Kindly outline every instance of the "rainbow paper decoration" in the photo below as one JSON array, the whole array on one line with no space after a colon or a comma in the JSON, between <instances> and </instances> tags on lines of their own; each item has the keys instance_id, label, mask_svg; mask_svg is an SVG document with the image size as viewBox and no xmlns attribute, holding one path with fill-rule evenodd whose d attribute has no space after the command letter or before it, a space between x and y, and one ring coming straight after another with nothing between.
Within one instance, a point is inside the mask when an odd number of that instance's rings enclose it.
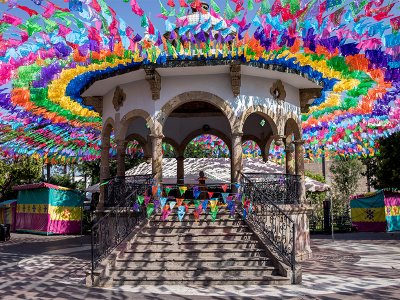
<instances>
[{"instance_id":1,"label":"rainbow paper decoration","mask_svg":"<svg viewBox=\"0 0 400 300\"><path fill-rule=\"evenodd\" d=\"M99 158L100 148L101 118L92 107L84 105L80 93L87 85L97 78L122 73L147 64L161 64L168 61L197 60L237 60L257 66L274 65L284 70L297 73L323 85L323 97L315 100L308 113L303 115L303 136L309 156L319 156L322 146L334 156L373 156L376 152L376 140L400 130L400 2L380 0L351 2L338 0L251 0L247 1L227 0L224 6L218 1L212 0L209 14L204 11L199 0L161 1L159 18L165 22L165 29L155 27L153 17L140 6L145 0L119 1L132 10L132 18L138 18L143 29L131 27L117 15L111 4L117 1L93 0L69 0L68 8L62 8L51 1L1 0L7 11L3 12L0 23L0 84L4 87L0 91L0 150L7 156L30 155L63 162ZM185 16L188 7L197 8L197 21L193 23Z\"/></svg>"}]
</instances>

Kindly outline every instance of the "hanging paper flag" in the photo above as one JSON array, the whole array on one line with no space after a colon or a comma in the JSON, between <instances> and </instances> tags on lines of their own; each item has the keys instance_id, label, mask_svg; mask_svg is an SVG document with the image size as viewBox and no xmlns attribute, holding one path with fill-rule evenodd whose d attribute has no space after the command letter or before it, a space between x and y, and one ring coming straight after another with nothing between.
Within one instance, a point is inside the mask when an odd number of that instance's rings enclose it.
<instances>
[{"instance_id":1,"label":"hanging paper flag","mask_svg":"<svg viewBox=\"0 0 400 300\"><path fill-rule=\"evenodd\" d=\"M229 195L229 193L221 193L224 203L226 204L227 198Z\"/></svg>"},{"instance_id":2,"label":"hanging paper flag","mask_svg":"<svg viewBox=\"0 0 400 300\"><path fill-rule=\"evenodd\" d=\"M183 204L185 208L187 214L189 211L189 206L190 200L185 200Z\"/></svg>"},{"instance_id":3,"label":"hanging paper flag","mask_svg":"<svg viewBox=\"0 0 400 300\"><path fill-rule=\"evenodd\" d=\"M394 31L400 31L400 16L398 16L390 19L390 23Z\"/></svg>"},{"instance_id":4,"label":"hanging paper flag","mask_svg":"<svg viewBox=\"0 0 400 300\"><path fill-rule=\"evenodd\" d=\"M198 208L200 206L201 202L200 200L194 200L195 209L196 208Z\"/></svg>"},{"instance_id":5,"label":"hanging paper flag","mask_svg":"<svg viewBox=\"0 0 400 300\"><path fill-rule=\"evenodd\" d=\"M83 12L83 8L82 3L80 0L69 0L69 7L70 11L72 11Z\"/></svg>"},{"instance_id":6,"label":"hanging paper flag","mask_svg":"<svg viewBox=\"0 0 400 300\"><path fill-rule=\"evenodd\" d=\"M170 214L172 210L172 208L170 211L169 207L170 209L169 205L166 205L162 211L161 220L164 221L167 219Z\"/></svg>"},{"instance_id":7,"label":"hanging paper flag","mask_svg":"<svg viewBox=\"0 0 400 300\"><path fill-rule=\"evenodd\" d=\"M183 7L188 7L188 6L185 0L180 0L180 5L183 9Z\"/></svg>"},{"instance_id":8,"label":"hanging paper flag","mask_svg":"<svg viewBox=\"0 0 400 300\"><path fill-rule=\"evenodd\" d=\"M182 198L176 198L176 202L178 206L181 206L183 202L184 199Z\"/></svg>"},{"instance_id":9,"label":"hanging paper flag","mask_svg":"<svg viewBox=\"0 0 400 300\"><path fill-rule=\"evenodd\" d=\"M214 193L215 192L208 192L209 199L211 199Z\"/></svg>"},{"instance_id":10,"label":"hanging paper flag","mask_svg":"<svg viewBox=\"0 0 400 300\"><path fill-rule=\"evenodd\" d=\"M152 195L155 196L157 195L158 189L158 185L153 185L152 188Z\"/></svg>"},{"instance_id":11,"label":"hanging paper flag","mask_svg":"<svg viewBox=\"0 0 400 300\"><path fill-rule=\"evenodd\" d=\"M216 206L212 208L211 209L212 222L215 222L218 212L219 209L218 206Z\"/></svg>"},{"instance_id":12,"label":"hanging paper flag","mask_svg":"<svg viewBox=\"0 0 400 300\"><path fill-rule=\"evenodd\" d=\"M138 212L139 212L140 208L139 204L136 202L133 204L133 211Z\"/></svg>"},{"instance_id":13,"label":"hanging paper flag","mask_svg":"<svg viewBox=\"0 0 400 300\"><path fill-rule=\"evenodd\" d=\"M148 206L149 202L150 204L151 198L150 196L149 196L145 196L144 199L145 206Z\"/></svg>"},{"instance_id":14,"label":"hanging paper flag","mask_svg":"<svg viewBox=\"0 0 400 300\"><path fill-rule=\"evenodd\" d=\"M197 199L198 199L201 193L202 192L198 189L193 189L193 194L196 200Z\"/></svg>"},{"instance_id":15,"label":"hanging paper flag","mask_svg":"<svg viewBox=\"0 0 400 300\"><path fill-rule=\"evenodd\" d=\"M149 203L146 208L147 216L147 218L151 218L150 217L154 210L154 205L153 203Z\"/></svg>"},{"instance_id":16,"label":"hanging paper flag","mask_svg":"<svg viewBox=\"0 0 400 300\"><path fill-rule=\"evenodd\" d=\"M176 204L176 202L174 201L170 201L169 204L171 212L172 211Z\"/></svg>"},{"instance_id":17,"label":"hanging paper flag","mask_svg":"<svg viewBox=\"0 0 400 300\"><path fill-rule=\"evenodd\" d=\"M215 2L214 0L210 0L210 5L212 9L213 10L217 13L220 14L221 12L220 8L219 7Z\"/></svg>"},{"instance_id":18,"label":"hanging paper flag","mask_svg":"<svg viewBox=\"0 0 400 300\"><path fill-rule=\"evenodd\" d=\"M222 184L224 185L221 185L222 190L223 190L225 193L228 187L228 185L226 184Z\"/></svg>"},{"instance_id":19,"label":"hanging paper flag","mask_svg":"<svg viewBox=\"0 0 400 300\"><path fill-rule=\"evenodd\" d=\"M154 210L157 210L160 205L160 200L155 199L153 200L154 206Z\"/></svg>"},{"instance_id":20,"label":"hanging paper flag","mask_svg":"<svg viewBox=\"0 0 400 300\"><path fill-rule=\"evenodd\" d=\"M210 204L211 210L217 206L218 200L210 200Z\"/></svg>"},{"instance_id":21,"label":"hanging paper flag","mask_svg":"<svg viewBox=\"0 0 400 300\"><path fill-rule=\"evenodd\" d=\"M247 5L247 9L250 11L254 9L254 4L253 0L248 0Z\"/></svg>"},{"instance_id":22,"label":"hanging paper flag","mask_svg":"<svg viewBox=\"0 0 400 300\"><path fill-rule=\"evenodd\" d=\"M197 207L199 208L196 208L193 214L196 222L199 220L200 215L201 211L201 207Z\"/></svg>"},{"instance_id":23,"label":"hanging paper flag","mask_svg":"<svg viewBox=\"0 0 400 300\"><path fill-rule=\"evenodd\" d=\"M144 12L140 7L137 2L137 0L131 0L131 3L132 11L136 14L140 16L143 16L144 14ZM144 27L146 26L141 26Z\"/></svg>"},{"instance_id":24,"label":"hanging paper flag","mask_svg":"<svg viewBox=\"0 0 400 300\"><path fill-rule=\"evenodd\" d=\"M146 28L149 26L148 19L146 15L144 13L141 18L141 27Z\"/></svg>"},{"instance_id":25,"label":"hanging paper flag","mask_svg":"<svg viewBox=\"0 0 400 300\"><path fill-rule=\"evenodd\" d=\"M187 188L186 186L180 186L179 189L181 196L186 192Z\"/></svg>"},{"instance_id":26,"label":"hanging paper flag","mask_svg":"<svg viewBox=\"0 0 400 300\"><path fill-rule=\"evenodd\" d=\"M175 7L175 4L173 0L168 0L167 5L171 7Z\"/></svg>"},{"instance_id":27,"label":"hanging paper flag","mask_svg":"<svg viewBox=\"0 0 400 300\"><path fill-rule=\"evenodd\" d=\"M185 214L185 207L183 206L179 206L178 209L178 217L179 221L182 221Z\"/></svg>"},{"instance_id":28,"label":"hanging paper flag","mask_svg":"<svg viewBox=\"0 0 400 300\"><path fill-rule=\"evenodd\" d=\"M247 217L247 212L245 208L243 208L243 219L246 219Z\"/></svg>"},{"instance_id":29,"label":"hanging paper flag","mask_svg":"<svg viewBox=\"0 0 400 300\"><path fill-rule=\"evenodd\" d=\"M208 201L210 200L203 200L201 204L202 204L202 208L205 213L208 205Z\"/></svg>"},{"instance_id":30,"label":"hanging paper flag","mask_svg":"<svg viewBox=\"0 0 400 300\"><path fill-rule=\"evenodd\" d=\"M166 204L166 203L168 199L168 198L165 197L161 197L160 199L160 203L162 210Z\"/></svg>"},{"instance_id":31,"label":"hanging paper flag","mask_svg":"<svg viewBox=\"0 0 400 300\"><path fill-rule=\"evenodd\" d=\"M225 15L228 20L230 20L234 19L236 15L234 11L232 9L229 4L229 1L227 0L226 3L225 11Z\"/></svg>"},{"instance_id":32,"label":"hanging paper flag","mask_svg":"<svg viewBox=\"0 0 400 300\"><path fill-rule=\"evenodd\" d=\"M168 186L165 188L166 194L168 196L171 190L171 188L172 187Z\"/></svg>"},{"instance_id":33,"label":"hanging paper flag","mask_svg":"<svg viewBox=\"0 0 400 300\"><path fill-rule=\"evenodd\" d=\"M241 184L240 186L240 183L234 183L234 184L237 189L240 188Z\"/></svg>"},{"instance_id":34,"label":"hanging paper flag","mask_svg":"<svg viewBox=\"0 0 400 300\"><path fill-rule=\"evenodd\" d=\"M143 204L144 200L144 196L140 195L138 195L137 198L138 203L141 205Z\"/></svg>"}]
</instances>

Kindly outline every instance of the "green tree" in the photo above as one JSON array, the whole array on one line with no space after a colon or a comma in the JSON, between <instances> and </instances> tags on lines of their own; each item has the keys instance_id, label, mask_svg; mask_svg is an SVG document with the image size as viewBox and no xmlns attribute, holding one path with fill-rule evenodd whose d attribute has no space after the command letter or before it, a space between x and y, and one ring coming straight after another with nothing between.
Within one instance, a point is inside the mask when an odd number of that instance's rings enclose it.
<instances>
[{"instance_id":1,"label":"green tree","mask_svg":"<svg viewBox=\"0 0 400 300\"><path fill-rule=\"evenodd\" d=\"M334 197L333 209L340 214L344 213L348 210L350 197L357 190L358 184L359 179L361 178L364 167L361 161L357 159L346 159L348 158L334 161L330 168L331 173L332 173Z\"/></svg>"},{"instance_id":2,"label":"green tree","mask_svg":"<svg viewBox=\"0 0 400 300\"><path fill-rule=\"evenodd\" d=\"M60 186L72 189L76 189L78 185L78 182L73 182L72 177L68 174L59 174L51 177L49 183Z\"/></svg>"},{"instance_id":3,"label":"green tree","mask_svg":"<svg viewBox=\"0 0 400 300\"><path fill-rule=\"evenodd\" d=\"M373 171L374 175L373 183L374 187L379 189L386 188L400 189L400 131L388 137L379 140L379 154L376 158L376 165Z\"/></svg>"},{"instance_id":4,"label":"green tree","mask_svg":"<svg viewBox=\"0 0 400 300\"><path fill-rule=\"evenodd\" d=\"M30 157L21 157L14 159L6 159L2 157L0 161L0 200L3 200L9 197L15 197L15 193L12 191L12 187L17 185L37 182L41 179L43 165L43 161Z\"/></svg>"}]
</instances>

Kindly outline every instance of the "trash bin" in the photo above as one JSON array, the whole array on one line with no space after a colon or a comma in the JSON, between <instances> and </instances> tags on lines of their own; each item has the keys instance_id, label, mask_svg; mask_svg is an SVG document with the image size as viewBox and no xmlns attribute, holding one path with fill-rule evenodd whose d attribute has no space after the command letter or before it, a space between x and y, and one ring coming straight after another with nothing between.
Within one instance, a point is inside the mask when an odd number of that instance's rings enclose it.
<instances>
[{"instance_id":1,"label":"trash bin","mask_svg":"<svg viewBox=\"0 0 400 300\"><path fill-rule=\"evenodd\" d=\"M10 224L0 224L0 241L8 241L10 238Z\"/></svg>"}]
</instances>

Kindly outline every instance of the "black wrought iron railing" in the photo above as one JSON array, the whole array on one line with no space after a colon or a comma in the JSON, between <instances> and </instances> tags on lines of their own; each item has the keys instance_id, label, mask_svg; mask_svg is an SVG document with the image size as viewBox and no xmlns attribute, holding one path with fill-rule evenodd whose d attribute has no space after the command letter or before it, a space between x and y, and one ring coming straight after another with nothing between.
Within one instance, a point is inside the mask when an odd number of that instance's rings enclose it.
<instances>
[{"instance_id":1,"label":"black wrought iron railing","mask_svg":"<svg viewBox=\"0 0 400 300\"><path fill-rule=\"evenodd\" d=\"M276 173L245 173L246 177L250 180L265 194L276 204L299 204L301 197L301 176L297 175L284 174Z\"/></svg>"},{"instance_id":2,"label":"black wrought iron railing","mask_svg":"<svg viewBox=\"0 0 400 300\"><path fill-rule=\"evenodd\" d=\"M91 235L91 267L92 285L94 282L94 273L96 268L102 260L106 258L146 217L146 212L144 207L140 206L134 209L134 205L138 195L142 195L151 192L153 175L141 175L139 176L129 176L121 178L113 178L108 181L106 190L110 209L105 211L105 215L98 219L96 223L92 226Z\"/></svg>"},{"instance_id":3,"label":"black wrought iron railing","mask_svg":"<svg viewBox=\"0 0 400 300\"><path fill-rule=\"evenodd\" d=\"M112 207L116 206L125 199L133 199L129 197L132 192L142 189L141 192L144 192L143 188L151 184L153 181L154 176L151 173L146 175L139 175L119 177L115 177L105 180L104 179L105 185L105 192L104 207Z\"/></svg>"},{"instance_id":4,"label":"black wrought iron railing","mask_svg":"<svg viewBox=\"0 0 400 300\"><path fill-rule=\"evenodd\" d=\"M253 182L250 177L242 173L240 192L251 199L252 208L246 219L256 230L261 236L269 241L283 258L290 265L294 275L295 274L296 262L295 252L296 230L294 222L274 201L271 194L267 194L259 188L258 182Z\"/></svg>"}]
</instances>

